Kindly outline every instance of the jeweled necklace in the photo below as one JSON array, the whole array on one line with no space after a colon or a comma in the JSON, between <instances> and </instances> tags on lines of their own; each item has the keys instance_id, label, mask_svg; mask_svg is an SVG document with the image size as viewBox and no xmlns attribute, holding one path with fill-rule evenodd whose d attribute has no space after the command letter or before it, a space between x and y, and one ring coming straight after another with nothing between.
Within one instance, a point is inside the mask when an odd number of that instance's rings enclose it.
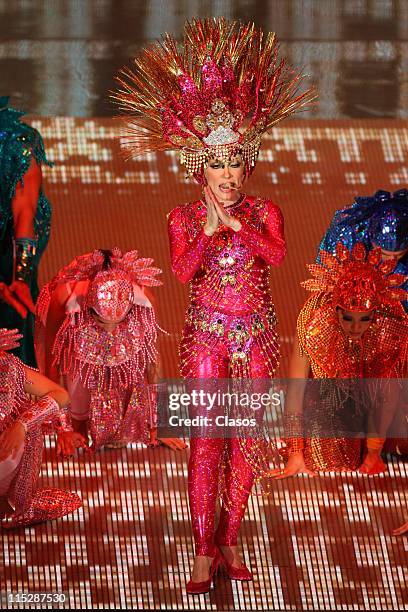
<instances>
[{"instance_id":1,"label":"jeweled necklace","mask_svg":"<svg viewBox=\"0 0 408 612\"><path fill-rule=\"evenodd\" d=\"M227 212L232 209L242 204L246 197L246 193L244 193L240 195L240 196L235 202L227 206L226 207L223 203L223 207ZM206 203L205 198L204 198L200 200L202 204L206 207L208 207Z\"/></svg>"},{"instance_id":2,"label":"jeweled necklace","mask_svg":"<svg viewBox=\"0 0 408 612\"><path fill-rule=\"evenodd\" d=\"M238 199L233 203L227 206L225 204L223 205L225 210L228 211L236 207L240 206L245 199L246 198L246 194L244 193L242 193Z\"/></svg>"}]
</instances>

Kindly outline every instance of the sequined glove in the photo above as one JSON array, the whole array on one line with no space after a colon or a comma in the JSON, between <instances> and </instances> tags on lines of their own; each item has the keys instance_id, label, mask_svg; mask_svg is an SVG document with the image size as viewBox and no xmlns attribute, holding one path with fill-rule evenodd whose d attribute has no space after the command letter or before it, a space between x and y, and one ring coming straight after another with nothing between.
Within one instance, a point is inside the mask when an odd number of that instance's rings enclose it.
<instances>
[{"instance_id":1,"label":"sequined glove","mask_svg":"<svg viewBox=\"0 0 408 612\"><path fill-rule=\"evenodd\" d=\"M33 428L40 426L47 432L73 431L70 423L68 415L58 404L52 397L45 395L36 402L20 416L19 420L27 431Z\"/></svg>"},{"instance_id":2,"label":"sequined glove","mask_svg":"<svg viewBox=\"0 0 408 612\"><path fill-rule=\"evenodd\" d=\"M385 438L375 437L371 437L367 438L367 449L372 452L376 452L380 453L382 449L385 442Z\"/></svg>"},{"instance_id":3,"label":"sequined glove","mask_svg":"<svg viewBox=\"0 0 408 612\"><path fill-rule=\"evenodd\" d=\"M289 455L304 451L303 424L303 414L285 414L284 421L285 440L289 453Z\"/></svg>"},{"instance_id":4,"label":"sequined glove","mask_svg":"<svg viewBox=\"0 0 408 612\"><path fill-rule=\"evenodd\" d=\"M22 281L28 285L30 284L36 251L37 241L29 238L17 238L14 242L14 281Z\"/></svg>"},{"instance_id":5,"label":"sequined glove","mask_svg":"<svg viewBox=\"0 0 408 612\"><path fill-rule=\"evenodd\" d=\"M0 328L0 351L12 350L20 345L20 341L23 336L18 329L12 329Z\"/></svg>"}]
</instances>

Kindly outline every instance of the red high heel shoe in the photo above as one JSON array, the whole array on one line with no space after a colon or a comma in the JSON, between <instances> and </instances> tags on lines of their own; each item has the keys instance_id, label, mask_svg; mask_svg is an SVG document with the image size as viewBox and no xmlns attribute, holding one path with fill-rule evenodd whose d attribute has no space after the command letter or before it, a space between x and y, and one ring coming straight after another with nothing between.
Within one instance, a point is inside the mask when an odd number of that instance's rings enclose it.
<instances>
[{"instance_id":1,"label":"red high heel shoe","mask_svg":"<svg viewBox=\"0 0 408 612\"><path fill-rule=\"evenodd\" d=\"M187 593L195 595L207 593L210 589L212 581L215 583L216 574L222 561L221 555L218 548L209 569L209 578L204 581L195 582L191 580L187 583L186 588Z\"/></svg>"},{"instance_id":2,"label":"red high heel shoe","mask_svg":"<svg viewBox=\"0 0 408 612\"><path fill-rule=\"evenodd\" d=\"M224 567L228 577L232 580L243 581L253 581L253 576L249 569L244 563L239 567L235 567L230 563L226 559L222 551L220 549L221 562Z\"/></svg>"}]
</instances>

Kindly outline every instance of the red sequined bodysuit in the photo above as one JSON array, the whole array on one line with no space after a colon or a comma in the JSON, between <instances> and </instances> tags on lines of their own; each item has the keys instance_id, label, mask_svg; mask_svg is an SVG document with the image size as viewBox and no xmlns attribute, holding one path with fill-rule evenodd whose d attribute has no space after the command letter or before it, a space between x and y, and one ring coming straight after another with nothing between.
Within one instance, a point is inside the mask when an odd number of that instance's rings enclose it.
<instances>
[{"instance_id":1,"label":"red sequined bodysuit","mask_svg":"<svg viewBox=\"0 0 408 612\"><path fill-rule=\"evenodd\" d=\"M269 200L244 196L227 211L241 222L242 228L237 232L222 225L211 238L202 231L206 220L206 205L199 201L177 207L169 214L169 232L172 267L174 273L181 282L191 281L191 303L188 310L180 348L181 373L186 379L241 378L271 378L278 366L279 352L274 306L269 291L269 265L278 266L283 262L286 251L283 229L283 219L279 208ZM197 555L214 555L214 524L215 508L220 479L223 483L223 503L215 540L217 544L232 546L236 544L239 529L255 474L243 453L242 443L248 449L253 442L250 438L245 440L202 437L191 439L191 452L189 464L189 499Z\"/></svg>"}]
</instances>

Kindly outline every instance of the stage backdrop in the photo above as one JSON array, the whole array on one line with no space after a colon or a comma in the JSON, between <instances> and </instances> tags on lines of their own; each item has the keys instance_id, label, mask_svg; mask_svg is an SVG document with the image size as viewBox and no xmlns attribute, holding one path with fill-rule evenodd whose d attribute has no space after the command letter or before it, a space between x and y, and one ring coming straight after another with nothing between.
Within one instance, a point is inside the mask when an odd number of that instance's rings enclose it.
<instances>
[{"instance_id":1,"label":"stage backdrop","mask_svg":"<svg viewBox=\"0 0 408 612\"><path fill-rule=\"evenodd\" d=\"M44 169L45 188L53 204L53 220L51 240L41 265L40 281L44 282L75 256L99 247L108 248L117 245L124 250L137 249L142 257L152 257L163 270L163 286L156 290L160 323L171 335L160 339L165 376L177 376L177 346L188 296L188 287L180 284L171 273L170 267L167 232L167 213L178 204L200 198L200 187L187 180L173 153L148 154L133 161L125 161L119 145L119 121L114 119L81 119L69 117L33 118L32 123L44 136L48 157L56 166ZM281 376L285 375L298 311L307 295L299 283L309 276L304 264L314 261L318 244L336 209L352 203L355 196L371 194L378 189L396 190L408 184L408 122L379 120L315 121L296 120L285 123L285 127L277 128L265 139L256 170L245 186L246 193L269 197L280 206L284 214L288 253L285 263L271 274L272 293L277 308L282 345Z\"/></svg>"}]
</instances>

